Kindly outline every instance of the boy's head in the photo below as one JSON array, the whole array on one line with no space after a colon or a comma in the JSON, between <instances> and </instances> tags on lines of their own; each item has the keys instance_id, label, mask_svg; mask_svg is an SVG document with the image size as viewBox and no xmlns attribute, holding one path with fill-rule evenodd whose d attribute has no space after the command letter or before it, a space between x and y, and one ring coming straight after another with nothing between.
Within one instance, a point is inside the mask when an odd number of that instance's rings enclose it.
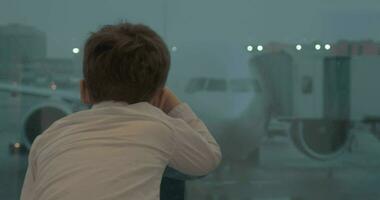
<instances>
[{"instance_id":1,"label":"boy's head","mask_svg":"<svg viewBox=\"0 0 380 200\"><path fill-rule=\"evenodd\" d=\"M170 55L167 47L159 35L147 26L139 24L133 24L125 22L115 25L106 25L96 32L91 34L85 44L84 50L83 71L84 79L81 83L81 90L82 100L86 103L96 103L109 100L126 102L130 104L145 101L150 101L156 92L165 86L170 64Z\"/></svg>"}]
</instances>

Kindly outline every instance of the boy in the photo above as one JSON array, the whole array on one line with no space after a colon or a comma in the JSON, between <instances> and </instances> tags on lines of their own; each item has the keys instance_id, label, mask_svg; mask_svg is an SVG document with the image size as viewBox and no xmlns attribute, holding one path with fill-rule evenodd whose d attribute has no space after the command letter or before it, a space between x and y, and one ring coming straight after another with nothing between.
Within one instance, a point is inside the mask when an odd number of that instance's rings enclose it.
<instances>
[{"instance_id":1,"label":"boy","mask_svg":"<svg viewBox=\"0 0 380 200\"><path fill-rule=\"evenodd\" d=\"M168 166L188 175L201 176L211 172L221 161L221 153L218 145L205 126L191 110L187 104L181 102L165 85L169 69L170 59L168 49L160 37L148 27L140 24L120 23L122 24L105 26L90 36L85 45L83 67L84 79L81 83L81 100L87 104L94 104L92 109L75 113L57 121L35 140L30 151L28 168L21 196L21 200L93 200L102 199L155 200L159 199L160 183L164 170Z\"/></svg>"}]
</instances>

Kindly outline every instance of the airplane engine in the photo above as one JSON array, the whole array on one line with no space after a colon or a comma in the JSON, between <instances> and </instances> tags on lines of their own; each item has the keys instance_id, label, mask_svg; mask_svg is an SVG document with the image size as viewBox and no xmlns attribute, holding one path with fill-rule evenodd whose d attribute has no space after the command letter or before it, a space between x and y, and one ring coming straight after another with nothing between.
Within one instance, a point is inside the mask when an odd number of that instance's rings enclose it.
<instances>
[{"instance_id":1,"label":"airplane engine","mask_svg":"<svg viewBox=\"0 0 380 200\"><path fill-rule=\"evenodd\" d=\"M22 141L29 150L35 138L48 128L52 124L56 121L76 111L78 109L72 104L59 100L57 101L49 101L38 104L27 111L24 117L22 124L22 128L21 137Z\"/></svg>"},{"instance_id":2,"label":"airplane engine","mask_svg":"<svg viewBox=\"0 0 380 200\"><path fill-rule=\"evenodd\" d=\"M345 120L324 120L310 119L306 120L304 119L300 121L293 121L291 126L289 135L292 141L296 148L306 155L312 158L319 160L328 160L333 159L345 152L348 148L349 145L352 138L352 134L350 134L350 122Z\"/></svg>"}]
</instances>

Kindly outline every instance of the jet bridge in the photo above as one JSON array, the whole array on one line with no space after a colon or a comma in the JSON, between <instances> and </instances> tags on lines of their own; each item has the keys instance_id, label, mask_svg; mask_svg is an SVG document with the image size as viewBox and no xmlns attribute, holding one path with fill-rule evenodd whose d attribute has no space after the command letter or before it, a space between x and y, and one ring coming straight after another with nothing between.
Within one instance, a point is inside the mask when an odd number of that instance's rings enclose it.
<instances>
[{"instance_id":1,"label":"jet bridge","mask_svg":"<svg viewBox=\"0 0 380 200\"><path fill-rule=\"evenodd\" d=\"M347 150L354 138L353 129L358 127L366 129L373 133L378 133L380 110L378 104L380 96L376 90L376 85L380 70L376 64L380 62L380 56L335 56L325 52L298 52L294 50L284 50L275 52L265 52L254 56L251 61L251 70L257 76L269 105L270 121L267 127L269 134L274 131L279 132L276 128L280 122L283 128L280 132L288 135L298 149L303 153L314 159L327 160L335 158Z\"/></svg>"}]
</instances>

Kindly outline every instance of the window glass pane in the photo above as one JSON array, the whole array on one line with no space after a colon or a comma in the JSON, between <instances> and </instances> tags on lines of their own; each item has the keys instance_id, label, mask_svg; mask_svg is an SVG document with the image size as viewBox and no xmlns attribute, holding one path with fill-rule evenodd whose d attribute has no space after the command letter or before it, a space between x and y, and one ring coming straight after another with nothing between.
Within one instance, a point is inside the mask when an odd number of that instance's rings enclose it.
<instances>
[{"instance_id":1,"label":"window glass pane","mask_svg":"<svg viewBox=\"0 0 380 200\"><path fill-rule=\"evenodd\" d=\"M272 200L357 199L380 200L380 191L376 188L380 181L380 94L379 90L380 58L380 3L376 0L337 0L237 1L131 0L127 1L79 0L54 1L0 0L0 199L12 200L19 198L27 167L29 151L35 138L55 122L65 116L92 108L81 102L80 91L85 40L104 24L114 24L124 20L148 25L160 35L167 45L171 58L171 64L167 85L182 101L187 103L205 124L220 145L223 153L223 161L219 167L207 176L195 177L166 169L161 190L161 199L213 200L258 199Z\"/></svg>"}]
</instances>

